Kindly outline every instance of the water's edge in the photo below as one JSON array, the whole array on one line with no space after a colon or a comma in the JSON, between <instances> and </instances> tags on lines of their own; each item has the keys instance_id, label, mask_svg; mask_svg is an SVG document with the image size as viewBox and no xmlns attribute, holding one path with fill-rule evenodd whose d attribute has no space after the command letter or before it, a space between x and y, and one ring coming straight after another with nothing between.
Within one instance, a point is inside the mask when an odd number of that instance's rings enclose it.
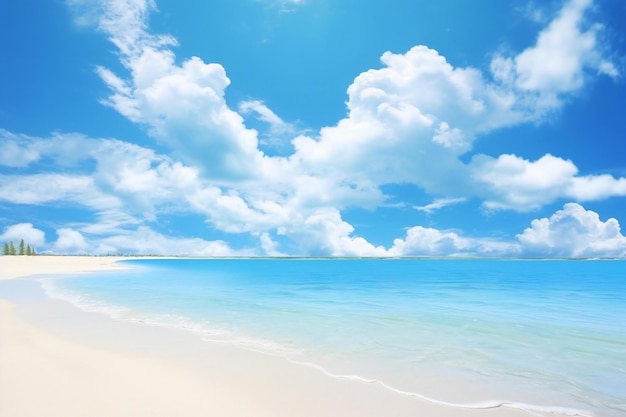
<instances>
[{"instance_id":1,"label":"water's edge","mask_svg":"<svg viewBox=\"0 0 626 417\"><path fill-rule=\"evenodd\" d=\"M475 402L465 402L443 401L435 397L411 390L399 389L395 384L387 382L383 379L366 377L356 374L345 374L314 362L298 360L298 352L293 350L291 346L282 346L278 343L266 340L256 340L252 338L233 338L231 334L226 334L220 329L211 329L193 322L177 323L161 318L134 316L132 311L124 311L124 307L103 303L99 307L90 302L85 302L79 298L68 296L68 292L58 291L56 280L38 279L48 297L67 302L86 312L95 312L102 313L115 320L130 321L152 326L177 328L185 330L196 335L207 342L222 344L226 343L263 353L282 357L292 363L311 368L323 373L329 377L352 381L356 383L375 384L401 395L414 397L434 403L451 407L475 409L483 409L500 407L525 410L534 415L544 415L593 416L594 412L568 407L535 405L522 402L503 400L482 400Z\"/></svg>"}]
</instances>

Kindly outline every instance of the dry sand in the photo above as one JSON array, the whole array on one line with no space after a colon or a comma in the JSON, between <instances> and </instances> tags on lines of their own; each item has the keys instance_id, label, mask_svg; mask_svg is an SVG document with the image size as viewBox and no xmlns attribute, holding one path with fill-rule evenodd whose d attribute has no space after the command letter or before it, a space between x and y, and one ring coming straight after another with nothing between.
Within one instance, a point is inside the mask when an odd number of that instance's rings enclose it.
<instances>
[{"instance_id":1,"label":"dry sand","mask_svg":"<svg viewBox=\"0 0 626 417\"><path fill-rule=\"evenodd\" d=\"M108 270L125 268L115 262L125 258L117 257L99 257L77 256L4 256L0 257L0 280L43 274L66 274L86 272L94 272Z\"/></svg>"},{"instance_id":2,"label":"dry sand","mask_svg":"<svg viewBox=\"0 0 626 417\"><path fill-rule=\"evenodd\" d=\"M503 407L480 410L454 408L395 393L379 385L331 378L318 370L291 363L284 359L249 351L236 346L204 342L194 335L178 330L152 327L137 323L120 322L95 313L86 313L60 301L42 300L24 307L24 300L4 296L0 285L0 416L14 417L31 416L131 417L150 416L281 417L455 417L468 416L503 417L530 416L527 412ZM114 257L18 257L0 256L0 280L32 275L62 274L122 268Z\"/></svg>"}]
</instances>

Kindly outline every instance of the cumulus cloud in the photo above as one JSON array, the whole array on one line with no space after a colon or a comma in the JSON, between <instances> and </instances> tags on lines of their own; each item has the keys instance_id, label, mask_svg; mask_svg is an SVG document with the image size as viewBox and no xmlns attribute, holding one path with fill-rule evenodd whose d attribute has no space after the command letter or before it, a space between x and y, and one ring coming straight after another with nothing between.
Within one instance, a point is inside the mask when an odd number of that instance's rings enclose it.
<instances>
[{"instance_id":1,"label":"cumulus cloud","mask_svg":"<svg viewBox=\"0 0 626 417\"><path fill-rule=\"evenodd\" d=\"M522 253L527 256L550 257L626 257L626 237L621 234L620 225L616 219L611 218L603 222L595 211L587 210L577 203L569 203L564 205L563 209L558 211L548 218L544 218L533 220L530 227L517 236L522 249Z\"/></svg>"},{"instance_id":2,"label":"cumulus cloud","mask_svg":"<svg viewBox=\"0 0 626 417\"><path fill-rule=\"evenodd\" d=\"M185 208L185 196L199 187L198 170L182 164L162 155L158 155L149 149L114 140L102 140L97 145L97 149L92 156L97 162L97 170L93 175L97 184L101 189L122 199L127 207L131 208L132 212L140 215L149 220L155 220L157 208L164 209L169 206L176 206L180 210Z\"/></svg>"},{"instance_id":3,"label":"cumulus cloud","mask_svg":"<svg viewBox=\"0 0 626 417\"><path fill-rule=\"evenodd\" d=\"M90 253L90 248L81 232L68 228L62 228L57 230L58 239L54 243L51 250L52 253L67 254L85 254Z\"/></svg>"},{"instance_id":4,"label":"cumulus cloud","mask_svg":"<svg viewBox=\"0 0 626 417\"><path fill-rule=\"evenodd\" d=\"M484 74L474 68L455 67L436 51L424 46L415 46L405 53L386 52L381 59L384 68L369 70L359 75L349 87L348 116L333 126L321 129L318 136L301 136L293 140L296 152L290 159L303 172L325 173L344 182L359 184L366 181L378 188L381 184L406 182L416 184L428 193L447 195L451 198L474 197L487 198L485 206L521 210L535 209L560 198L573 198L582 201L594 198L591 183L603 186L596 198L623 195L623 179L596 176L578 177L574 163L548 154L532 164L512 154L493 158L479 155L471 164L462 163L460 156L470 151L477 137L487 132L527 122L539 122L556 109L598 73L614 76L614 72L600 70L611 65L598 43L601 26L586 22L590 1L573 0L565 5L555 18L539 36L536 43L518 55L507 58L496 56L492 64L492 74ZM485 182L493 195L484 193Z\"/></svg>"},{"instance_id":5,"label":"cumulus cloud","mask_svg":"<svg viewBox=\"0 0 626 417\"><path fill-rule=\"evenodd\" d=\"M317 181L329 183L331 187L363 191L363 198L355 198L354 206L374 195L370 191L388 183L412 182L430 193L461 195L477 186L467 180L481 175L469 175L459 156L470 150L477 135L499 128L541 118L547 110L528 97L527 90L549 95L553 93L551 62L532 57L552 54L552 49L562 50L573 64L561 69L568 74L557 74L558 79L579 79L558 90L560 94L581 88L585 79L582 75L591 68L608 65L596 43L600 28L593 25L581 30L591 3L587 0L573 0L565 5L557 16L539 36L536 43L514 58L495 57L492 68L497 82L493 82L476 68L455 67L436 51L424 46L417 46L404 53L385 52L381 58L383 68L370 70L360 74L348 88L348 116L333 126L322 128L317 136L300 135L292 141L296 152L286 160L266 157L259 149L260 144L256 131L246 127L240 114L229 108L224 99L224 91L230 82L223 67L218 64L206 64L198 56L185 60L178 66L171 48L177 41L166 35L152 35L145 24L152 3L144 1L117 0L103 3L99 26L119 49L129 74L124 78L101 66L98 71L113 93L105 102L133 121L146 125L154 137L171 146L184 160L200 167L213 181L257 178L258 182L244 192L240 184L236 194L243 196L260 183L273 183L271 188L282 188L281 196L289 198L298 193L296 181ZM254 113L276 131L289 126L258 99L240 103L239 112ZM567 50L564 45L577 40L574 50ZM524 79L532 79L532 88L525 85ZM529 60L538 65L525 65ZM560 96L553 99L560 104Z\"/></svg>"},{"instance_id":6,"label":"cumulus cloud","mask_svg":"<svg viewBox=\"0 0 626 417\"><path fill-rule=\"evenodd\" d=\"M593 0L571 0L565 4L556 17L538 36L536 44L514 57L505 57L499 54L492 60L492 71L497 80L519 91L523 98L525 92L536 93L525 97L539 112L560 107L563 94L578 90L584 85L586 79L598 73L616 77L620 74L614 64L603 56L604 52L599 45L602 26L596 23L588 22L586 18L588 10L593 6Z\"/></svg>"},{"instance_id":7,"label":"cumulus cloud","mask_svg":"<svg viewBox=\"0 0 626 417\"><path fill-rule=\"evenodd\" d=\"M588 69L599 71L611 76L616 75L616 69L609 61L602 59L597 49L598 36L601 29L601 25L593 24L583 30L585 23L585 13L593 4L593 0L573 0L565 5L556 19L551 22L548 27L540 33L535 46L527 49L515 58L516 82L519 88L530 90L554 90L558 92L565 92L579 89L584 81L584 72Z\"/></svg>"},{"instance_id":8,"label":"cumulus cloud","mask_svg":"<svg viewBox=\"0 0 626 417\"><path fill-rule=\"evenodd\" d=\"M153 6L152 2L128 0L96 1L102 11L97 25L119 49L122 63L128 72L128 77L121 76L104 67L99 67L97 72L113 93L102 101L132 121L146 126L151 135L161 142L172 147L183 160L201 167L206 175L221 179L248 177L254 175L258 166L262 164L263 153L259 151L256 131L245 127L243 116L229 108L224 98L225 89L230 83L225 71L220 64L203 62L199 57L192 57L177 65L171 47L177 43L171 36L150 34L147 27L147 16Z\"/></svg>"},{"instance_id":9,"label":"cumulus cloud","mask_svg":"<svg viewBox=\"0 0 626 417\"><path fill-rule=\"evenodd\" d=\"M470 240L460 237L457 233L451 232L443 232L436 229L419 226L415 226L408 230L405 239L398 239L394 240L394 244L390 251L390 255L403 256L446 256L464 253L468 253L472 243Z\"/></svg>"},{"instance_id":10,"label":"cumulus cloud","mask_svg":"<svg viewBox=\"0 0 626 417\"><path fill-rule=\"evenodd\" d=\"M483 237L465 237L453 231L442 231L437 229L420 226L416 226L408 229L405 237L401 239L395 239L393 245L388 251L387 255L399 257L422 256L462 256L466 257L476 256L483 257L506 256L517 256L519 252L518 245L514 242L506 242Z\"/></svg>"},{"instance_id":11,"label":"cumulus cloud","mask_svg":"<svg viewBox=\"0 0 626 417\"><path fill-rule=\"evenodd\" d=\"M365 239L358 236L353 236L354 227L343 220L338 210L330 208L318 210L296 224L292 225L288 233L299 245L301 250L304 254L316 256L386 256L386 249L381 246L374 246Z\"/></svg>"},{"instance_id":12,"label":"cumulus cloud","mask_svg":"<svg viewBox=\"0 0 626 417\"><path fill-rule=\"evenodd\" d=\"M470 68L456 68L435 50L419 45L402 55L386 52L381 59L384 67L367 71L358 75L348 89L348 115L334 126L322 128L318 137L301 136L293 140L296 151L290 160L305 172L324 172L331 177L358 184L368 182L378 185L388 183L412 182L432 193L465 188L458 182L465 167L458 157L470 149L477 134L521 120L521 116L511 109L513 100L508 94L489 85L478 70Z\"/></svg>"},{"instance_id":13,"label":"cumulus cloud","mask_svg":"<svg viewBox=\"0 0 626 417\"><path fill-rule=\"evenodd\" d=\"M85 225L74 222L69 227L61 228L58 243L51 249L60 253L86 253L86 248L97 250L90 242L110 236L127 236L130 229L165 216L170 212L181 213L189 212L204 215L210 225L207 230L213 228L232 233L249 233L263 237L268 252L272 244L267 233L290 223L294 212L301 214L306 212L283 201L279 192L271 199L250 195L245 195L235 190L225 190L209 184L199 176L198 170L142 147L113 139L92 139L77 135L57 135L52 140L65 142L64 149L71 153L73 147L89 150L82 153L78 169L86 170L85 175L55 174L21 174L0 176L0 201L12 204L46 205L63 207L80 205L87 210L88 218L96 218ZM63 151L47 145L51 138L29 138L28 143L19 144L37 149L42 158L63 158ZM205 250L194 250L194 254L235 252L218 249L224 246L196 242ZM98 253L113 251L120 245L108 245ZM270 252L279 254L279 249L275 246ZM136 238L149 236L145 232ZM183 247L180 242L173 247ZM126 249L134 246L125 244ZM81 241L78 232L84 237Z\"/></svg>"},{"instance_id":14,"label":"cumulus cloud","mask_svg":"<svg viewBox=\"0 0 626 417\"><path fill-rule=\"evenodd\" d=\"M568 185L566 195L570 196L580 201L585 201L600 200L616 196L626 196L626 178L616 178L607 174L602 175L593 175L572 178L572 181Z\"/></svg>"},{"instance_id":15,"label":"cumulus cloud","mask_svg":"<svg viewBox=\"0 0 626 417\"><path fill-rule=\"evenodd\" d=\"M14 242L15 245L22 240L34 248L41 247L45 244L45 233L41 230L34 227L32 223L19 223L6 227L0 237L0 242Z\"/></svg>"},{"instance_id":16,"label":"cumulus cloud","mask_svg":"<svg viewBox=\"0 0 626 417\"><path fill-rule=\"evenodd\" d=\"M197 253L233 253L223 242L163 237L145 225L169 210L203 215L210 227L229 233L248 233L258 238L264 253L280 253L279 244L270 237L277 234L292 241L303 254L373 256L515 253L515 248L497 241L464 237L456 232L413 227L389 249L371 244L340 216L346 207L375 208L387 200L380 188L386 184L411 183L431 195L447 197L417 209L428 212L471 198L482 198L489 209L531 210L563 198L586 201L626 194L626 179L607 176L580 176L574 163L548 154L534 162L515 155L466 157L478 136L497 129L544 118L598 73L616 77L617 70L598 45L602 27L586 21L591 0L571 0L540 34L535 44L516 56L495 56L489 75L470 67L456 67L437 51L418 45L403 53L384 52L380 67L359 74L348 88L347 115L332 126L323 127L316 133L298 133L260 100L242 101L236 111L228 106L224 93L230 82L225 69L219 63L207 63L198 57L178 59L172 50L177 41L169 35L151 34L147 22L154 3L147 0L71 0L118 48L122 71L99 67L96 71L112 93L101 101L130 120L144 126L152 137L173 150L174 157L165 157L143 147L111 139L91 139L74 135L57 135L54 142L2 133L11 155L0 159L0 164L15 167L33 166L47 157L66 165L76 165L74 173L0 176L0 200L21 204L77 203L97 213L97 223L61 228L57 247L78 251L85 245L102 253L121 250L155 253L169 245L182 253L194 246L206 248ZM263 142L271 139L248 127L242 114L254 115L269 126L268 133L283 140L294 134L292 155L268 156L262 150ZM558 56L565 64L557 69L546 56ZM155 244L140 245L132 240L151 239Z\"/></svg>"},{"instance_id":17,"label":"cumulus cloud","mask_svg":"<svg viewBox=\"0 0 626 417\"><path fill-rule=\"evenodd\" d=\"M95 213L96 221L82 227L81 231L97 235L121 233L128 226L134 226L149 221L156 221L159 215L163 216L170 212L191 212L205 215L211 226L227 232L260 234L289 222L290 207L281 200L280 192L270 199L258 195L247 195L234 189L226 190L210 184L199 176L198 170L164 156L144 147L112 139L92 139L73 134L63 135L58 134L51 138L29 138L28 143L22 143L16 139L13 143L35 149L40 157L64 159L64 152L73 155L79 165L76 170L84 170L85 174L28 174L0 175L0 201L13 204L48 205L57 206L78 205ZM64 147L49 146L49 142L64 142ZM73 148L83 149L78 155L73 153Z\"/></svg>"},{"instance_id":18,"label":"cumulus cloud","mask_svg":"<svg viewBox=\"0 0 626 417\"><path fill-rule=\"evenodd\" d=\"M571 198L581 201L588 201L626 195L626 178L617 179L609 175L589 176L577 176L578 170L572 161L562 159L548 154L535 161L530 161L514 155L505 154L495 158L484 155L478 155L473 158L470 166L473 178L479 186L481 194L485 199L484 206L491 209L512 209L520 211L528 211L537 209L560 198Z\"/></svg>"},{"instance_id":19,"label":"cumulus cloud","mask_svg":"<svg viewBox=\"0 0 626 417\"><path fill-rule=\"evenodd\" d=\"M533 257L592 258L597 257L608 258L612 257L621 258L626 257L626 237L622 234L618 221L613 218L602 221L597 213L586 209L578 203L568 203L549 217L532 220L530 226L511 241L497 240L484 237L467 237L452 231L446 231L418 226L410 228L403 239L396 239L388 251L388 256L476 256Z\"/></svg>"},{"instance_id":20,"label":"cumulus cloud","mask_svg":"<svg viewBox=\"0 0 626 417\"><path fill-rule=\"evenodd\" d=\"M569 203L550 217L533 220L531 226L515 237L516 241L507 242L486 238L465 237L455 232L417 226L408 229L405 238L395 240L389 249L374 246L361 237L353 236L354 228L341 220L338 212L329 211L317 213L307 218L299 227L298 242L306 246L303 253L312 255L356 256L496 256L561 257L626 257L626 237L621 234L620 226L616 219L600 220L599 215L575 203ZM104 254L121 253L208 256L259 255L282 256L275 243L267 233L260 236L263 252L252 249L244 250L234 250L224 241L208 241L197 238L172 238L156 232L145 226L108 236L91 235L71 228L64 228L57 230L58 237L48 252L64 254L81 254L85 253ZM44 233L29 223L22 223L5 228L0 240L18 242L21 238L35 246L41 247L45 245ZM312 244L322 242L321 247Z\"/></svg>"}]
</instances>

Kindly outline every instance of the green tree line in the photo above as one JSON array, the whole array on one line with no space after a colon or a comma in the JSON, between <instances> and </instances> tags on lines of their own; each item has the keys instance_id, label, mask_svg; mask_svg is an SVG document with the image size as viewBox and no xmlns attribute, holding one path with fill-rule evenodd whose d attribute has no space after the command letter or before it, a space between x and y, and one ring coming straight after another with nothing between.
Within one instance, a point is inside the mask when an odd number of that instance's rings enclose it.
<instances>
[{"instance_id":1,"label":"green tree line","mask_svg":"<svg viewBox=\"0 0 626 417\"><path fill-rule=\"evenodd\" d=\"M25 243L23 239L22 239L19 244L17 249L13 242L4 242L2 254L5 255L23 255L30 256L37 255L35 248L30 245Z\"/></svg>"}]
</instances>

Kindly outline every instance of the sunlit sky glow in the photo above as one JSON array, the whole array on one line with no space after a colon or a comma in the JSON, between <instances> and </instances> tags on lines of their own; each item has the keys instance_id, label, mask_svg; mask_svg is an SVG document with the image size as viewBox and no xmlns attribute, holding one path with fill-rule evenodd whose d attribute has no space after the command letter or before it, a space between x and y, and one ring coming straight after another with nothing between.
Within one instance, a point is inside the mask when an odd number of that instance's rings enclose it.
<instances>
[{"instance_id":1,"label":"sunlit sky glow","mask_svg":"<svg viewBox=\"0 0 626 417\"><path fill-rule=\"evenodd\" d=\"M203 256L425 256L626 257L626 241L619 224L626 221L626 31L626 3L621 0L478 1L232 0L222 2L159 0L7 0L0 5L0 242L25 240L42 252L65 254L181 254Z\"/></svg>"}]
</instances>

